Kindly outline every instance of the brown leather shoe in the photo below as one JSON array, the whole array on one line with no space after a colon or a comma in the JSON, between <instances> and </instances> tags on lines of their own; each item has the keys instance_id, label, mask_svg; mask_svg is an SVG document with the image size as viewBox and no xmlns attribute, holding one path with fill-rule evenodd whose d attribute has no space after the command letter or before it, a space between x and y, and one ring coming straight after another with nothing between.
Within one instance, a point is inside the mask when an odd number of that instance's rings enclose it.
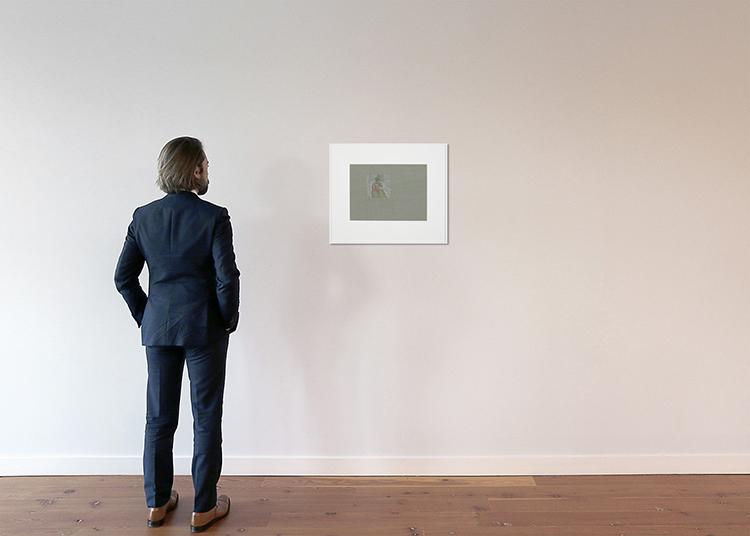
<instances>
[{"instance_id":1,"label":"brown leather shoe","mask_svg":"<svg viewBox=\"0 0 750 536\"><path fill-rule=\"evenodd\" d=\"M167 504L161 507L154 508L150 508L148 514L148 527L159 527L163 525L166 517L167 512L170 512L176 508L179 500L179 494L174 490L172 490L170 498Z\"/></svg>"},{"instance_id":2,"label":"brown leather shoe","mask_svg":"<svg viewBox=\"0 0 750 536\"><path fill-rule=\"evenodd\" d=\"M213 525L213 523L227 516L230 508L230 498L226 495L220 495L217 499L217 505L212 509L207 512L198 513L193 511L191 523L191 533L198 533L203 532Z\"/></svg>"}]
</instances>

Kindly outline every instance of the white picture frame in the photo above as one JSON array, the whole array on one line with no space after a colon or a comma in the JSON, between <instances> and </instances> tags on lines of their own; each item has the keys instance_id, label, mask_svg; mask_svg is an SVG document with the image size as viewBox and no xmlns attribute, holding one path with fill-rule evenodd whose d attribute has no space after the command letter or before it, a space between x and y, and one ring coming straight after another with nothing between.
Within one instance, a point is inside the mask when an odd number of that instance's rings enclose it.
<instances>
[{"instance_id":1,"label":"white picture frame","mask_svg":"<svg viewBox=\"0 0 750 536\"><path fill-rule=\"evenodd\" d=\"M330 244L448 244L448 144L442 143L390 144L386 143L364 144L336 143L329 146L330 174ZM381 195L384 199L367 199L373 197L367 190L380 169L392 173L379 175L388 179L388 196ZM417 170L420 178L409 181L408 211L404 212L399 195L408 188L399 189L399 184L407 184L407 179L399 182L399 170ZM384 212L362 210L361 202L384 203ZM373 171L369 174L363 170L366 166ZM413 187L415 180L418 186L416 195Z\"/></svg>"}]
</instances>

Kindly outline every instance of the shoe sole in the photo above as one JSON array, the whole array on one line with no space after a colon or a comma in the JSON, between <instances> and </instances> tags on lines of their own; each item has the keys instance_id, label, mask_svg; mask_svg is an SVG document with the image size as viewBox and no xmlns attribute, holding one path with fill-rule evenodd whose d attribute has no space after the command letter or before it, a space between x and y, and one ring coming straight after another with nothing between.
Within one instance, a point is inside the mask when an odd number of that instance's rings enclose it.
<instances>
[{"instance_id":1,"label":"shoe sole","mask_svg":"<svg viewBox=\"0 0 750 536\"><path fill-rule=\"evenodd\" d=\"M199 527L191 525L191 533L201 533L207 530L216 522L228 516L231 506L231 502L229 498L227 498L228 507L227 511L224 515L215 518L208 523Z\"/></svg>"}]
</instances>

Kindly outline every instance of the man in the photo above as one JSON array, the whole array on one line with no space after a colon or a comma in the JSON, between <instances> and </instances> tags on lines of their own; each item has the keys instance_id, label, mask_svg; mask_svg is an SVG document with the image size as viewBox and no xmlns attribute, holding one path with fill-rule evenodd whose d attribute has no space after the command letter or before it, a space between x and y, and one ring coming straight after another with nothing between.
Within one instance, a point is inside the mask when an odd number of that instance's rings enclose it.
<instances>
[{"instance_id":1,"label":"man","mask_svg":"<svg viewBox=\"0 0 750 536\"><path fill-rule=\"evenodd\" d=\"M187 363L190 381L194 436L192 472L195 495L191 532L202 532L228 514L230 502L226 495L217 496L216 487L222 466L221 429L226 358L229 335L237 328L239 312L239 272L236 265L228 210L199 199L208 189L208 163L201 141L184 137L172 140L162 149L158 161L158 186L168 195L135 210L115 272L115 283L140 328L148 365L147 408L144 453L144 485L148 510L148 527L162 526L168 512L176 508L179 497L173 489L173 439L178 420L183 363ZM149 271L148 296L142 289L138 279L145 261Z\"/></svg>"}]
</instances>

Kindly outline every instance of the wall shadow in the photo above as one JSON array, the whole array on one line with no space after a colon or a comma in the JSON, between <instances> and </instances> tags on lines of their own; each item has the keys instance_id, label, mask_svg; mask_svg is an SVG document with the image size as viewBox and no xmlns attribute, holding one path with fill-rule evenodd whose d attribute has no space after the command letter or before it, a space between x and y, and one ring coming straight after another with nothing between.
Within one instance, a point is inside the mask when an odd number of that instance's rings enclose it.
<instances>
[{"instance_id":1,"label":"wall shadow","mask_svg":"<svg viewBox=\"0 0 750 536\"><path fill-rule=\"evenodd\" d=\"M286 414L297 424L296 444L318 449L323 456L346 451L352 440L352 426L361 419L353 419L351 408L357 399L356 348L351 345L353 331L374 291L375 281L362 255L361 246L329 245L328 202L328 182L326 177L316 177L304 162L294 159L274 161L258 178L258 194L269 208L268 215L257 222L257 234L253 239L253 286L259 303L250 306L258 325L255 335L261 339L258 350L269 353L260 358L271 361L269 371L278 387L285 391ZM284 373L289 381L285 384Z\"/></svg>"}]
</instances>

